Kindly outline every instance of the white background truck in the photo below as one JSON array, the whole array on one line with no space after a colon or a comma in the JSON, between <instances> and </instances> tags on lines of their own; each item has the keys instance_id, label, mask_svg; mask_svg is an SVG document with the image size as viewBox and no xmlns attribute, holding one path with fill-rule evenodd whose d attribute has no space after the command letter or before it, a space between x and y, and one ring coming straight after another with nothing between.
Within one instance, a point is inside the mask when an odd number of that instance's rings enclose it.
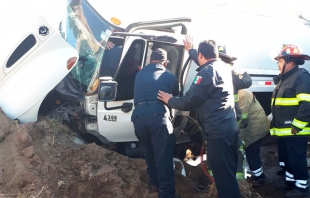
<instances>
[{"instance_id":1,"label":"white background truck","mask_svg":"<svg viewBox=\"0 0 310 198\"><path fill-rule=\"evenodd\" d=\"M194 62L188 59L188 55L183 46L184 34L190 34L194 36L195 46L203 39L214 39L220 44L226 45L228 54L238 57L235 63L237 69L246 71L252 76L253 86L250 88L264 106L267 114L269 110L271 93L274 87L272 77L278 74L276 63L273 59L283 44L295 44L304 49L304 53L310 54L310 28L298 21L279 21L265 16L235 11L228 12L221 7L203 17L197 17L195 21L186 17L165 19L158 15L150 15L148 9L127 13L122 12L126 19L111 15L114 6L119 6L112 2L104 2L93 0L69 0L66 5L63 1L57 14L64 12L60 23L54 23L56 17L47 21L50 15L43 12L43 17L37 17L36 11L31 12L32 17L26 18L30 11L15 5L20 13L27 13L18 20L1 26L9 28L4 28L1 33L1 41L8 44L1 48L1 57L2 69L0 73L0 106L11 119L16 119L23 123L36 121L39 114L48 115L62 119L81 128L86 132L96 136L104 143L113 142L117 143L124 154L134 157L140 156L139 147L130 118L133 108L133 93L134 79L137 72L146 65L152 48L161 47L167 50L170 63L167 68L179 78L181 91L180 96L187 91L194 78L197 66ZM176 152L178 156L183 156L186 148L199 148L201 144L200 129L196 122L187 116L195 117L195 112L174 111L175 115L174 126L178 136ZM109 41L115 46L111 49L105 49ZM283 27L295 27L294 32ZM173 16L180 13L168 13ZM108 75L113 80L107 81ZM131 21L130 17L138 19Z\"/></svg>"}]
</instances>

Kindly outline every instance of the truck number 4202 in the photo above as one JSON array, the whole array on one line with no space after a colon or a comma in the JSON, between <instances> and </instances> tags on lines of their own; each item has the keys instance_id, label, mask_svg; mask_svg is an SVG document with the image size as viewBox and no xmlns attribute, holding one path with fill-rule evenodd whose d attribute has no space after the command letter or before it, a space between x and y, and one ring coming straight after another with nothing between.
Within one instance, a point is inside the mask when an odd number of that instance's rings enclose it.
<instances>
[{"instance_id":1,"label":"truck number 4202","mask_svg":"<svg viewBox=\"0 0 310 198\"><path fill-rule=\"evenodd\" d=\"M117 120L117 116L109 115L104 115L104 116L103 120L108 121L116 122Z\"/></svg>"}]
</instances>

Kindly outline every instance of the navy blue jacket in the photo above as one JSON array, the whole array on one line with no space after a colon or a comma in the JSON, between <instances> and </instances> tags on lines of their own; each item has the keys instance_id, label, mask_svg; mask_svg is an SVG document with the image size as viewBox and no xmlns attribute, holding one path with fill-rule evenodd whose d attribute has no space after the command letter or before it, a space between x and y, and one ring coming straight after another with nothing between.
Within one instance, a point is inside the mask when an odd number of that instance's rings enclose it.
<instances>
[{"instance_id":1,"label":"navy blue jacket","mask_svg":"<svg viewBox=\"0 0 310 198\"><path fill-rule=\"evenodd\" d=\"M248 88L252 85L252 81L251 77L247 72L239 73L234 70L231 70L232 74L233 86L234 90L235 112L236 110L237 120L238 118L240 119L242 118L242 114L241 110L239 106L238 99L238 92L239 90ZM189 54L192 60L199 66L198 59L198 53L196 50L192 49L190 49L189 52Z\"/></svg>"},{"instance_id":2,"label":"navy blue jacket","mask_svg":"<svg viewBox=\"0 0 310 198\"><path fill-rule=\"evenodd\" d=\"M192 85L183 97L173 97L168 102L169 107L181 110L187 110L196 109L198 121L203 128L204 132L208 138L213 139L224 137L230 134L238 131L236 117L234 107L234 99L232 78L230 66L219 60L214 59L209 61L197 69L198 72Z\"/></svg>"},{"instance_id":3,"label":"navy blue jacket","mask_svg":"<svg viewBox=\"0 0 310 198\"><path fill-rule=\"evenodd\" d=\"M135 78L134 93L134 104L136 104L143 101L160 101L157 99L158 91L160 90L171 94L175 96L179 95L179 87L177 77L173 74L167 69L163 65L155 63L151 63L144 67L143 68L143 69L138 72Z\"/></svg>"}]
</instances>

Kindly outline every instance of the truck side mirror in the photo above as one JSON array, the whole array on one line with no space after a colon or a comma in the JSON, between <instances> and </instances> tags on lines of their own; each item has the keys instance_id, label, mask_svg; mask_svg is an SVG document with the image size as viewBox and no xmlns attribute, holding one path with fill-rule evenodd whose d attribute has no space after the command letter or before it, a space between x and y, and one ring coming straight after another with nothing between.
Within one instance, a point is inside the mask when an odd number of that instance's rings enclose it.
<instances>
[{"instance_id":1,"label":"truck side mirror","mask_svg":"<svg viewBox=\"0 0 310 198\"><path fill-rule=\"evenodd\" d=\"M115 99L117 92L117 82L112 79L114 78L110 77L101 77L99 78L100 82L99 89L98 95L99 93L99 97L98 97L100 102L106 102L115 100Z\"/></svg>"}]
</instances>

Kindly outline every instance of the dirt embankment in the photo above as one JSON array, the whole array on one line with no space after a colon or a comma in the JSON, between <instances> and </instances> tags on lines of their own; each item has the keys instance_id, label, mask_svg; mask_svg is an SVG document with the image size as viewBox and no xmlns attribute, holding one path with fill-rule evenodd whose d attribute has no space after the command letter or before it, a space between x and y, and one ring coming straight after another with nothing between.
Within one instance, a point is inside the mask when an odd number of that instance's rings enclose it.
<instances>
[{"instance_id":1,"label":"dirt embankment","mask_svg":"<svg viewBox=\"0 0 310 198\"><path fill-rule=\"evenodd\" d=\"M0 109L0 198L32 198L36 197L45 198L135 198L153 198L157 197L157 193L149 192L147 181L146 166L143 159L133 159L119 154L109 149L94 144L80 144L74 143L75 133L71 132L68 128L56 121L45 118L36 123L18 124L7 118ZM206 176L204 175L200 166L192 167L184 163L187 177L182 177L181 172L182 167L179 163L175 163L175 171L176 191L184 198L217 197L215 187L211 186L208 193L203 193L194 191L194 187L199 187L208 188L210 183ZM260 197L259 195L250 191L251 189L246 181L241 181L240 186L243 197ZM260 195L261 193L266 197L273 197L274 191L270 184L274 184L274 180L271 178L267 180L268 185L259 189ZM265 170L273 170L270 174L274 175L274 170L267 166L264 166Z\"/></svg>"},{"instance_id":2,"label":"dirt embankment","mask_svg":"<svg viewBox=\"0 0 310 198\"><path fill-rule=\"evenodd\" d=\"M16 124L0 112L0 197L17 197L21 198L34 197L72 198L87 197L99 198L150 197L157 197L157 193L150 193L147 186L146 166L143 159L132 159L119 154L115 152L101 147L94 144L78 144L74 143L73 139L75 135L66 127L56 121L45 118L36 123L29 123L22 125ZM192 181L179 175L178 165L176 170L177 190L183 191L191 197L193 196ZM201 193L196 196L200 197Z\"/></svg>"},{"instance_id":3,"label":"dirt embankment","mask_svg":"<svg viewBox=\"0 0 310 198\"><path fill-rule=\"evenodd\" d=\"M145 169L145 164L143 160L131 159L93 144L83 145L76 144L72 141L73 135L67 128L54 121L43 120L35 124L30 123L23 125L18 125L8 119L1 113L0 118L0 191L3 197L7 196L16 197L111 197L119 198L128 197L153 197L148 193L147 184L141 177L141 170Z\"/></svg>"}]
</instances>

